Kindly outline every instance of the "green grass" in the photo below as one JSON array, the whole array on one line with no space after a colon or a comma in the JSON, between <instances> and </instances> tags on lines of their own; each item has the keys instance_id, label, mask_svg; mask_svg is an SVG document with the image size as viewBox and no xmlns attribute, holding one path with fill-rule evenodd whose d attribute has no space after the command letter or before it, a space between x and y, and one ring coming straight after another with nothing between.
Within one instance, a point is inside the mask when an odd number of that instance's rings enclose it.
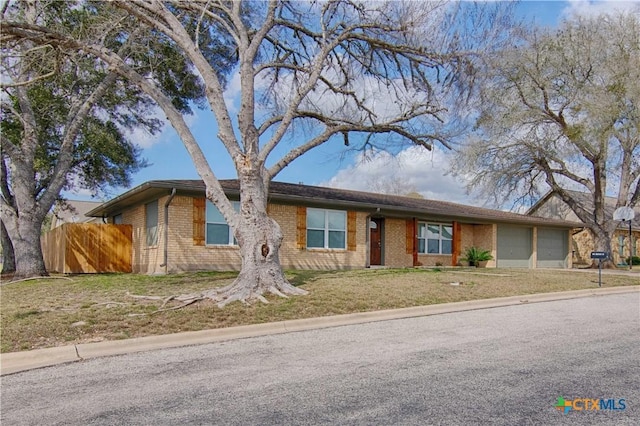
<instances>
[{"instance_id":1,"label":"green grass","mask_svg":"<svg viewBox=\"0 0 640 426\"><path fill-rule=\"evenodd\" d=\"M572 271L437 268L433 269L381 269L334 272L322 271L289 271L286 276L293 284L309 291L309 295L289 299L269 297L270 304L256 304L248 306L235 302L220 310L213 302L201 302L178 310L155 313L163 301L135 300L130 294L165 296L194 292L226 285L238 274L231 272L215 272L154 276L126 274L83 275L3 284L0 290L1 352L11 352L78 343L127 338L321 316L515 295L572 290L598 287L597 274ZM603 275L604 286L639 285L638 276L620 275Z\"/></svg>"}]
</instances>

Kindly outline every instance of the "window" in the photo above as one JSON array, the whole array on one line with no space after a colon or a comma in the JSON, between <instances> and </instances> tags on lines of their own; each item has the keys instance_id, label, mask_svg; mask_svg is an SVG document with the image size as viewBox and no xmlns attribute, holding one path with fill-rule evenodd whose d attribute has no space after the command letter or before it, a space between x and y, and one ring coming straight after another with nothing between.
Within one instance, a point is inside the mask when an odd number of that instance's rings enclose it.
<instances>
[{"instance_id":1,"label":"window","mask_svg":"<svg viewBox=\"0 0 640 426\"><path fill-rule=\"evenodd\" d=\"M207 200L206 205L206 215L205 240L207 245L238 245L233 235L233 231L224 218L218 209L211 201ZM240 204L237 200L232 202L235 211L239 211Z\"/></svg>"},{"instance_id":2,"label":"window","mask_svg":"<svg viewBox=\"0 0 640 426\"><path fill-rule=\"evenodd\" d=\"M146 222L146 246L153 246L157 245L158 233L158 200L152 202L145 205Z\"/></svg>"},{"instance_id":3,"label":"window","mask_svg":"<svg viewBox=\"0 0 640 426\"><path fill-rule=\"evenodd\" d=\"M345 211L340 211L308 208L307 211L307 248L314 248L346 249L346 233L347 215Z\"/></svg>"},{"instance_id":4,"label":"window","mask_svg":"<svg viewBox=\"0 0 640 426\"><path fill-rule=\"evenodd\" d=\"M418 223L418 252L424 254L452 254L452 237L453 233L452 226L448 225Z\"/></svg>"},{"instance_id":5,"label":"window","mask_svg":"<svg viewBox=\"0 0 640 426\"><path fill-rule=\"evenodd\" d=\"M619 249L618 251L621 257L625 255L625 238L623 235L619 235L618 238Z\"/></svg>"},{"instance_id":6,"label":"window","mask_svg":"<svg viewBox=\"0 0 640 426\"><path fill-rule=\"evenodd\" d=\"M123 224L123 218L122 214L118 214L118 215L113 216L113 224Z\"/></svg>"}]
</instances>

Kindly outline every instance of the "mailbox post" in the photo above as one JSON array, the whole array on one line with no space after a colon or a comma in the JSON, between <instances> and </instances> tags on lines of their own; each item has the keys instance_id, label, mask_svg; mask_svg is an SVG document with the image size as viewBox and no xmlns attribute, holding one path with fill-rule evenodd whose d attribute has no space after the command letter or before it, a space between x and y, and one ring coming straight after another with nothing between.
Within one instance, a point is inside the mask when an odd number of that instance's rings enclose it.
<instances>
[{"instance_id":1,"label":"mailbox post","mask_svg":"<svg viewBox=\"0 0 640 426\"><path fill-rule=\"evenodd\" d=\"M591 252L591 259L598 259L599 271L599 279L598 283L600 288L602 286L602 282L601 278L602 274L602 259L606 259L610 256L608 252L600 251L593 251L595 252Z\"/></svg>"}]
</instances>

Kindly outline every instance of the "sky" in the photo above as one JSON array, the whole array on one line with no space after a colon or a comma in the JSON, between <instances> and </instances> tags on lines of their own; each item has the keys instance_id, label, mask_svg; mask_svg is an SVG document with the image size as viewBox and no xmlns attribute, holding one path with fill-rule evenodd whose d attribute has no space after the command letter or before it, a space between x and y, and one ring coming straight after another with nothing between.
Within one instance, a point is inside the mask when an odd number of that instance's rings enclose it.
<instances>
[{"instance_id":1,"label":"sky","mask_svg":"<svg viewBox=\"0 0 640 426\"><path fill-rule=\"evenodd\" d=\"M475 194L467 192L465 179L448 174L451 152L439 145L431 151L416 147L408 147L392 155L382 152L364 157L361 153L345 152L345 147L341 140L332 140L297 159L276 176L277 181L377 192L393 191L408 192L417 192L428 199L442 200L471 205L486 206L485 202ZM189 155L175 132L168 124L161 134L152 136L139 131L132 136L135 143L143 149L142 156L151 164L133 176L131 186L127 188L110 188L108 195L94 201L105 201L149 180L180 179L199 179ZM518 6L517 12L524 19L538 25L554 27L565 18L577 13L596 13L617 8L629 8L630 1L602 1L574 0L570 1L523 1ZM226 151L217 139L215 121L209 111L195 110L193 115L186 118L198 140L214 172L219 179L232 179L236 177L235 169ZM238 80L232 78L225 94L230 104L237 103ZM80 191L62 194L69 199L92 200L86 192Z\"/></svg>"}]
</instances>

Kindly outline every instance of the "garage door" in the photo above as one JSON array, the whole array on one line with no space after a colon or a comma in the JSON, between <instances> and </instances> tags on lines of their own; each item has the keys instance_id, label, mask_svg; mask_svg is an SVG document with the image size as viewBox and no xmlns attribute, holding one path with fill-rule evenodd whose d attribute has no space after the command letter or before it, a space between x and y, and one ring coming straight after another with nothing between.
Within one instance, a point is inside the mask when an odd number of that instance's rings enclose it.
<instances>
[{"instance_id":1,"label":"garage door","mask_svg":"<svg viewBox=\"0 0 640 426\"><path fill-rule=\"evenodd\" d=\"M537 267L544 268L567 268L568 244L568 231L555 229L539 228L537 232Z\"/></svg>"},{"instance_id":2,"label":"garage door","mask_svg":"<svg viewBox=\"0 0 640 426\"><path fill-rule=\"evenodd\" d=\"M532 249L532 228L504 225L498 225L497 240L497 267L522 267L527 268L531 267Z\"/></svg>"}]
</instances>

